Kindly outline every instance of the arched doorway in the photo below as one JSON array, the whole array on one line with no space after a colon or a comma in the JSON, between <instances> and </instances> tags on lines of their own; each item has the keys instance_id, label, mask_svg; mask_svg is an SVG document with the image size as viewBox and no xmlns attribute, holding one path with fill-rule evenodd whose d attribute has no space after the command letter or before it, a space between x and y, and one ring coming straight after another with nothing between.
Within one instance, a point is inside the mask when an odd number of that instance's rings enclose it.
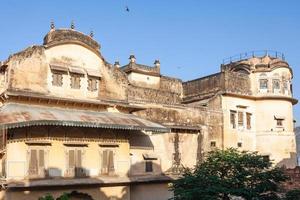
<instances>
[{"instance_id":1,"label":"arched doorway","mask_svg":"<svg viewBox=\"0 0 300 200\"><path fill-rule=\"evenodd\" d=\"M76 191L72 191L72 192L67 194L69 198L68 200L94 200L91 196L85 193L81 193ZM59 197L58 199L60 199Z\"/></svg>"}]
</instances>

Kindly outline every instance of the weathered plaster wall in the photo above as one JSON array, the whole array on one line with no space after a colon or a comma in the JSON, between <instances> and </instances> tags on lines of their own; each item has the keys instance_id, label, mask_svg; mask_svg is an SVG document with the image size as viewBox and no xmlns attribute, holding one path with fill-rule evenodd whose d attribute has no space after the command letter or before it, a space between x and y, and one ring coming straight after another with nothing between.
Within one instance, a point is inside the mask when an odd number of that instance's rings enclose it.
<instances>
[{"instance_id":1,"label":"weathered plaster wall","mask_svg":"<svg viewBox=\"0 0 300 200\"><path fill-rule=\"evenodd\" d=\"M251 74L252 93L258 96L269 96L276 95L292 97L291 90L290 85L292 80L292 76L291 71L287 68L279 67L269 72L259 71ZM259 87L259 81L261 78L269 80L268 81L268 89L265 91L260 90ZM273 91L272 89L273 79L278 79L280 82L280 89L277 91ZM287 82L287 91L286 89L285 91L283 86L284 82Z\"/></svg>"},{"instance_id":2,"label":"weathered plaster wall","mask_svg":"<svg viewBox=\"0 0 300 200\"><path fill-rule=\"evenodd\" d=\"M13 55L8 59L9 75L10 79L9 84L9 89L19 90L23 90L30 91L38 93L47 93L47 77L48 75L47 66L44 47L40 46L32 46L19 53Z\"/></svg>"},{"instance_id":3,"label":"weathered plaster wall","mask_svg":"<svg viewBox=\"0 0 300 200\"><path fill-rule=\"evenodd\" d=\"M179 79L169 77L165 76L161 76L160 79L160 89L164 91L172 92L173 93L177 93L182 95L183 94L182 81Z\"/></svg>"},{"instance_id":4,"label":"weathered plaster wall","mask_svg":"<svg viewBox=\"0 0 300 200\"><path fill-rule=\"evenodd\" d=\"M183 87L184 101L189 101L187 102L200 100L202 99L213 96L215 93L223 89L224 87L224 73L218 73L212 75L189 81L183 83Z\"/></svg>"},{"instance_id":5,"label":"weathered plaster wall","mask_svg":"<svg viewBox=\"0 0 300 200\"><path fill-rule=\"evenodd\" d=\"M202 110L197 108L182 107L178 106L179 107L165 106L159 106L155 107L150 105L146 110L135 112L135 114L144 118L157 122L167 125L180 125L184 127L185 126L195 126L204 125L207 121L207 116L204 115L207 114L207 113L205 109Z\"/></svg>"},{"instance_id":6,"label":"weathered plaster wall","mask_svg":"<svg viewBox=\"0 0 300 200\"><path fill-rule=\"evenodd\" d=\"M179 104L181 101L180 95L177 93L165 92L165 91L147 88L140 87L134 86L130 86L128 89L128 100L132 102L146 102L144 103L151 102L161 104Z\"/></svg>"},{"instance_id":7,"label":"weathered plaster wall","mask_svg":"<svg viewBox=\"0 0 300 200\"><path fill-rule=\"evenodd\" d=\"M167 183L163 183L161 184L148 184L134 185L130 187L130 190L131 200L154 200L152 199L159 200L163 200L170 199L173 195L174 194L170 191L169 190L168 185Z\"/></svg>"},{"instance_id":8,"label":"weathered plaster wall","mask_svg":"<svg viewBox=\"0 0 300 200\"><path fill-rule=\"evenodd\" d=\"M231 92L239 94L249 95L253 94L251 92L251 83L249 75L241 73L233 72L227 73L229 72L225 72L225 77L224 90L228 92Z\"/></svg>"},{"instance_id":9,"label":"weathered plaster wall","mask_svg":"<svg viewBox=\"0 0 300 200\"><path fill-rule=\"evenodd\" d=\"M134 72L132 72L128 74L128 79L131 84L141 87L156 89L159 89L160 87L160 77L158 76L154 76L143 74L138 73Z\"/></svg>"},{"instance_id":10,"label":"weathered plaster wall","mask_svg":"<svg viewBox=\"0 0 300 200\"><path fill-rule=\"evenodd\" d=\"M119 99L126 99L126 88L127 84L126 79L127 79L125 74L109 65L98 55L92 51L82 46L75 44L65 44L63 45L55 46L47 49L45 53L46 53L47 63L52 64L57 64L69 67L75 66L80 68L84 70L89 69L99 71L101 75L101 79L98 84L99 90L95 92L91 92L87 90L88 84L88 78L86 73L81 79L81 85L80 89L72 89L70 85L70 73L64 74L62 87L52 86L52 76L51 72L50 67L47 67L48 75L47 79L48 84L48 88L51 94L56 96L82 99L89 98L100 99L98 98Z\"/></svg>"}]
</instances>

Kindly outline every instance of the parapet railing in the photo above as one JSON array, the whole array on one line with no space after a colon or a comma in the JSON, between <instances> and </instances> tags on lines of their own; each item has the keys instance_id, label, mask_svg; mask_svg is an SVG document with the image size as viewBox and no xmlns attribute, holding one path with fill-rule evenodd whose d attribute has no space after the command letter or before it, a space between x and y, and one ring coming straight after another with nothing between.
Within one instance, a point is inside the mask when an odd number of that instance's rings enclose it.
<instances>
[{"instance_id":1,"label":"parapet railing","mask_svg":"<svg viewBox=\"0 0 300 200\"><path fill-rule=\"evenodd\" d=\"M244 60L255 57L262 57L269 56L274 58L278 58L282 60L285 60L285 57L283 53L277 51L269 50L259 50L257 51L251 51L243 53L238 54L227 58L223 59L223 65L230 64L230 63Z\"/></svg>"}]
</instances>

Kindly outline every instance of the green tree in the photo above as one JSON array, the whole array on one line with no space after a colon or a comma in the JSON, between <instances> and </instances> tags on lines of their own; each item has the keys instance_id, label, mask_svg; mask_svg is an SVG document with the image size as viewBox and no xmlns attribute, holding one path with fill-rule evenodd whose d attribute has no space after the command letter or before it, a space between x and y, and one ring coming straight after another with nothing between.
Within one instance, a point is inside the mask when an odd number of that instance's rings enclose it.
<instances>
[{"instance_id":1,"label":"green tree","mask_svg":"<svg viewBox=\"0 0 300 200\"><path fill-rule=\"evenodd\" d=\"M285 200L299 200L300 198L300 190L298 189L294 189L296 190L291 190L286 193L286 197Z\"/></svg>"},{"instance_id":2,"label":"green tree","mask_svg":"<svg viewBox=\"0 0 300 200\"><path fill-rule=\"evenodd\" d=\"M241 152L233 148L225 150L218 150L210 152L206 157L205 161L199 164L193 169L186 169L181 178L174 181L171 188L174 192L173 200L229 200L231 196L241 197L247 200L271 200L279 199L276 194L279 183L280 183L288 179L280 168L272 167L272 163L261 156L254 152Z\"/></svg>"},{"instance_id":3,"label":"green tree","mask_svg":"<svg viewBox=\"0 0 300 200\"><path fill-rule=\"evenodd\" d=\"M39 198L39 200L55 200L53 196L51 194L47 194L44 196ZM66 193L64 193L64 194L57 198L56 200L69 200L69 195Z\"/></svg>"},{"instance_id":4,"label":"green tree","mask_svg":"<svg viewBox=\"0 0 300 200\"><path fill-rule=\"evenodd\" d=\"M53 196L49 194L47 194L44 196L39 198L39 200L54 200Z\"/></svg>"}]
</instances>

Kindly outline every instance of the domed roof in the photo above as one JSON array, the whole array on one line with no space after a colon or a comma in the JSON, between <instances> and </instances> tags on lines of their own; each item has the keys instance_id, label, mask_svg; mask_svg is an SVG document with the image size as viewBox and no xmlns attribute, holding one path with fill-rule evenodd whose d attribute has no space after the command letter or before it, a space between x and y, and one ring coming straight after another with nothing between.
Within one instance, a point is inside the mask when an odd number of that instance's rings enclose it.
<instances>
[{"instance_id":1,"label":"domed roof","mask_svg":"<svg viewBox=\"0 0 300 200\"><path fill-rule=\"evenodd\" d=\"M98 52L99 52L100 48L100 44L95 41L91 36L87 35L73 29L51 29L51 30L44 38L44 43L42 43L46 46L52 46L60 44L71 43L75 43L80 44Z\"/></svg>"}]
</instances>

